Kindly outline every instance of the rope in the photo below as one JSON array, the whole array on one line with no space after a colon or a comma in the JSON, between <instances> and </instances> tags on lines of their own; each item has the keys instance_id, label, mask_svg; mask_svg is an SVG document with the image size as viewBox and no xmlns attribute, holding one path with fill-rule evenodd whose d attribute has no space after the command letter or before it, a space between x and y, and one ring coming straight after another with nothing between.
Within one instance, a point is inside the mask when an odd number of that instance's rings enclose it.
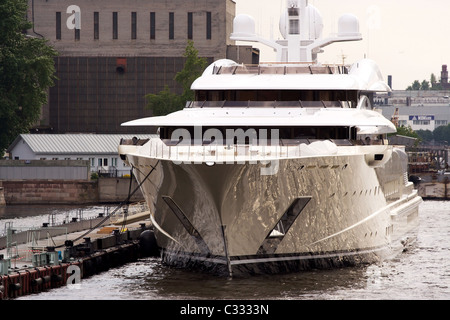
<instances>
[{"instance_id":1,"label":"rope","mask_svg":"<svg viewBox=\"0 0 450 320\"><path fill-rule=\"evenodd\" d=\"M132 182L133 174L133 170L134 166L132 164L132 168L130 170L130 179L127 202L127 206L126 210L124 214L121 231L123 231L125 228L128 215L129 205L129 203L131 198L130 194L131 192Z\"/></svg>"},{"instance_id":2,"label":"rope","mask_svg":"<svg viewBox=\"0 0 450 320\"><path fill-rule=\"evenodd\" d=\"M130 193L125 201L119 204L119 206L115 209L113 211L110 215L101 220L98 224L93 227L92 227L86 232L77 238L71 241L75 242L86 236L88 234L92 232L92 231L100 226L106 221L113 215L124 205L129 203L129 201L134 194L142 185L148 178L155 169L156 171L156 166L159 164L160 160L158 160L158 161L154 167L150 165L152 168L142 181L141 181L131 194ZM59 248L65 246L65 244L61 244L63 245L56 246L55 248ZM130 188L131 190L131 185Z\"/></svg>"}]
</instances>

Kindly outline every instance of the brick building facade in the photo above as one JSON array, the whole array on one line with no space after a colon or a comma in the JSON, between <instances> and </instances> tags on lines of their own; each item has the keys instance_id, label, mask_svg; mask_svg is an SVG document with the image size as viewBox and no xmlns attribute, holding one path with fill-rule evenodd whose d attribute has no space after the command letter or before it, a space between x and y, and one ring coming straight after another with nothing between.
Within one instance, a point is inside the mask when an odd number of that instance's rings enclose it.
<instances>
[{"instance_id":1,"label":"brick building facade","mask_svg":"<svg viewBox=\"0 0 450 320\"><path fill-rule=\"evenodd\" d=\"M255 56L251 47L237 47L229 38L232 28L236 3L232 0L132 0L128 1L106 0L29 0L28 18L33 22L34 28L28 32L31 36L44 37L60 54L55 60L57 82L49 91L49 105L44 106L40 128L53 133L80 132L111 133L126 133L131 129L119 126L122 122L151 115L151 111L146 108L145 94L158 93L167 85L175 92L181 91L174 79L175 75L183 68L185 60L183 56L188 40L192 40L200 56L207 58L209 62L223 58L239 56L242 62L251 63ZM131 128L134 133L145 132L148 128Z\"/></svg>"}]
</instances>

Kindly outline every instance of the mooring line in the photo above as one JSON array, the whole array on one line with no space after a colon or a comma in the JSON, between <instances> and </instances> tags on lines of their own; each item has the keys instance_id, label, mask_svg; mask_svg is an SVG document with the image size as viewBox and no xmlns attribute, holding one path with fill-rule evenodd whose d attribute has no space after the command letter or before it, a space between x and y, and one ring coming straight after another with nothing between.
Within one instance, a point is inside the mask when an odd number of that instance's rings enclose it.
<instances>
[{"instance_id":1,"label":"mooring line","mask_svg":"<svg viewBox=\"0 0 450 320\"><path fill-rule=\"evenodd\" d=\"M80 236L72 241L75 242L86 236L86 235L90 233L95 229L97 228L110 218L110 216L114 215L116 212L118 210L127 203L129 202L129 200L148 178L154 170L156 170L157 165L158 165L160 161L159 159L155 165L155 166L150 165L152 168L146 176L138 185L131 194L128 195L127 199L123 202L108 216L107 216L96 225ZM65 244L61 244L63 245L56 246L55 248L59 248L60 247L65 246Z\"/></svg>"}]
</instances>

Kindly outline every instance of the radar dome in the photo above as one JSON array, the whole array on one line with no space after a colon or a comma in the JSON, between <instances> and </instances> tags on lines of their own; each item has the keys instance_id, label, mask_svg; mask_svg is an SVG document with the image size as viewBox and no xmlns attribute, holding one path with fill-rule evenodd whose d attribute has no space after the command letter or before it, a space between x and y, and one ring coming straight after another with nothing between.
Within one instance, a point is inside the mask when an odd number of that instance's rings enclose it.
<instances>
[{"instance_id":1,"label":"radar dome","mask_svg":"<svg viewBox=\"0 0 450 320\"><path fill-rule=\"evenodd\" d=\"M351 14L344 14L339 18L338 25L338 36L342 37L351 36L355 36L360 34L359 29L359 21L357 17Z\"/></svg>"},{"instance_id":2,"label":"radar dome","mask_svg":"<svg viewBox=\"0 0 450 320\"><path fill-rule=\"evenodd\" d=\"M233 32L232 36L235 37L250 36L254 36L255 34L255 20L250 15L244 14L240 14L235 17L235 18L233 22Z\"/></svg>"}]
</instances>

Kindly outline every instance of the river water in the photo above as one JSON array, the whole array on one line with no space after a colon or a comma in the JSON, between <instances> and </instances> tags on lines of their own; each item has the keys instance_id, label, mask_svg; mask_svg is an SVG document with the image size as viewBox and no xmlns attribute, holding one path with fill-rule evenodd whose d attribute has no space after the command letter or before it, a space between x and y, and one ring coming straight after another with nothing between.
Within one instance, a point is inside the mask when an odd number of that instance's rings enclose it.
<instances>
[{"instance_id":1,"label":"river water","mask_svg":"<svg viewBox=\"0 0 450 320\"><path fill-rule=\"evenodd\" d=\"M170 268L164 265L156 258L145 258L82 280L80 284L63 287L19 298L19 300L191 300L260 300L406 300L450 300L450 201L424 201L420 208L420 226L417 241L396 258L371 265L333 270L318 270L284 275L258 276L230 279ZM56 212L65 217L68 211L72 214L77 213L77 208L9 207L0 212L0 233L6 221L13 221L14 226L25 223L48 221L48 212ZM96 214L103 211L103 207L85 207L83 211L87 216ZM17 215L20 210L22 216L14 218L10 215Z\"/></svg>"}]
</instances>

